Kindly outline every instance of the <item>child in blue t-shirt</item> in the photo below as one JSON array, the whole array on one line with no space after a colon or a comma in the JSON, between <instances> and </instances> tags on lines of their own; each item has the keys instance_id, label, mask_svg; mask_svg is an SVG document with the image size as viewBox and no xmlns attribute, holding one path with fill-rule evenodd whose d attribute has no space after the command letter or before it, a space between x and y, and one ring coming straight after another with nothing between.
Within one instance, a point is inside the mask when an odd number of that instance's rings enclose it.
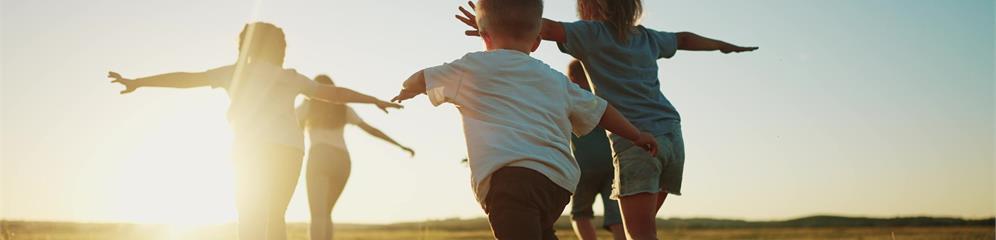
<instances>
[{"instance_id":1,"label":"child in blue t-shirt","mask_svg":"<svg viewBox=\"0 0 996 240\"><path fill-rule=\"evenodd\" d=\"M684 158L684 150L680 127L680 117L675 108L660 91L657 59L673 57L677 50L708 51L718 50L723 53L746 52L758 49L757 47L743 47L704 37L688 32L665 32L647 28L637 23L642 14L642 2L638 0L578 0L578 14L582 20L575 22L560 22L544 19L541 35L543 39L557 42L561 51L582 61L595 94L605 99L641 130L652 133L658 140L660 151L656 157L634 148L631 142L610 133L616 171L612 198L619 198L625 230L632 239L656 239L655 218L668 193L680 195ZM456 17L473 28L477 27L472 13L460 8L464 15ZM466 35L477 35L477 30L470 30Z\"/></svg>"}]
</instances>

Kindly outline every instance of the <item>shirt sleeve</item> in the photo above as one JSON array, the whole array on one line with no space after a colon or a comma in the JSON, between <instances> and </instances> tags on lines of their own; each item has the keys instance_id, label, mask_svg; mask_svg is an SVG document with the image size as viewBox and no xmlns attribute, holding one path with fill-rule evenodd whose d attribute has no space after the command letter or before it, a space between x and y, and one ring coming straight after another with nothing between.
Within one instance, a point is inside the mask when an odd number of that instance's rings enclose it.
<instances>
[{"instance_id":1,"label":"shirt sleeve","mask_svg":"<svg viewBox=\"0 0 996 240\"><path fill-rule=\"evenodd\" d=\"M598 31L595 31L601 26L598 22L586 21L578 21L574 22L565 22L561 23L565 33L565 41L556 43L561 52L571 55L577 58L585 54L588 49L586 43L593 41L596 36Z\"/></svg>"},{"instance_id":2,"label":"shirt sleeve","mask_svg":"<svg viewBox=\"0 0 996 240\"><path fill-rule=\"evenodd\" d=\"M676 33L652 30L648 29L651 33L655 35L654 37L659 53L659 58L671 58L676 54L677 50L677 37Z\"/></svg>"},{"instance_id":3,"label":"shirt sleeve","mask_svg":"<svg viewBox=\"0 0 996 240\"><path fill-rule=\"evenodd\" d=\"M208 70L203 73L208 81L210 81L209 85L213 88L227 88L234 77L234 66L228 65Z\"/></svg>"},{"instance_id":4,"label":"shirt sleeve","mask_svg":"<svg viewBox=\"0 0 996 240\"><path fill-rule=\"evenodd\" d=\"M314 81L293 69L285 69L284 79L286 84L291 87L298 90L302 94L311 97L315 95L320 87L324 87L319 83Z\"/></svg>"},{"instance_id":5,"label":"shirt sleeve","mask_svg":"<svg viewBox=\"0 0 996 240\"><path fill-rule=\"evenodd\" d=\"M351 107L346 107L345 117L346 123L354 125L359 125L363 123L363 121L356 113Z\"/></svg>"},{"instance_id":6,"label":"shirt sleeve","mask_svg":"<svg viewBox=\"0 0 996 240\"><path fill-rule=\"evenodd\" d=\"M572 125L574 134L578 136L586 135L598 125L607 107L607 102L603 99L594 95L590 92L581 88L575 84L567 82L569 110L569 119Z\"/></svg>"},{"instance_id":7,"label":"shirt sleeve","mask_svg":"<svg viewBox=\"0 0 996 240\"><path fill-rule=\"evenodd\" d=\"M438 106L444 103L449 102L455 104L460 104L454 101L459 93L460 87L465 77L466 72L462 70L460 66L461 60L457 60L452 62L429 68L423 71L426 83L426 94L433 105Z\"/></svg>"}]
</instances>

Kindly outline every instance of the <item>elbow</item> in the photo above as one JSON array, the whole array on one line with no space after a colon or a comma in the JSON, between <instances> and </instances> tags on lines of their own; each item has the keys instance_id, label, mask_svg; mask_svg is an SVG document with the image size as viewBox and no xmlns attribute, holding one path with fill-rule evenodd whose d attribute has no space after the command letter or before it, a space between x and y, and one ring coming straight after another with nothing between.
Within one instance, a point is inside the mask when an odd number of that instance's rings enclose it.
<instances>
[{"instance_id":1,"label":"elbow","mask_svg":"<svg viewBox=\"0 0 996 240\"><path fill-rule=\"evenodd\" d=\"M676 42L679 49L684 49L684 48L690 40L695 34L690 32L679 32L675 34L676 36Z\"/></svg>"}]
</instances>

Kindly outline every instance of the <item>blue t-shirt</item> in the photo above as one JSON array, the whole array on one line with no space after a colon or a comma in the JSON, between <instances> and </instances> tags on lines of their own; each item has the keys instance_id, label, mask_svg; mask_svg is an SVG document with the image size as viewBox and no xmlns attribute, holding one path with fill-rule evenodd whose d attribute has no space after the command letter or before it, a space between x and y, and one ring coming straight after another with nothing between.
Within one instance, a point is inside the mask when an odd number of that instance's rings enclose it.
<instances>
[{"instance_id":1,"label":"blue t-shirt","mask_svg":"<svg viewBox=\"0 0 996 240\"><path fill-rule=\"evenodd\" d=\"M657 59L673 57L677 50L677 38L675 33L658 31L637 25L635 32L624 42L617 39L613 27L598 21L579 21L562 23L567 40L558 44L560 50L582 61L594 93L606 100L639 129L658 136L670 133L676 124L680 124L680 116L674 107L661 92L658 71ZM620 137L613 136L613 145L619 150L623 150L632 144Z\"/></svg>"}]
</instances>

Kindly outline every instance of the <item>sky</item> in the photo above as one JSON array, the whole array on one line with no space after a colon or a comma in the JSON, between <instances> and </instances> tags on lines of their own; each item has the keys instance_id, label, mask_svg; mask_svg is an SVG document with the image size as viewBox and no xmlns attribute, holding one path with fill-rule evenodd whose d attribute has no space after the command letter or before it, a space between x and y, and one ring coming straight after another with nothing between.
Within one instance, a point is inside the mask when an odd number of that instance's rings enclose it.
<instances>
[{"instance_id":1,"label":"sky","mask_svg":"<svg viewBox=\"0 0 996 240\"><path fill-rule=\"evenodd\" d=\"M994 1L974 0L941 1L921 0L760 0L756 1L710 0L695 1L645 0L644 26L665 31L689 31L743 45L760 46L757 52L727 55L714 52L680 52L673 58L659 61L662 90L682 114L686 151L683 196L669 198L659 217L714 217L756 220L776 220L819 214L883 217L927 215L978 218L996 215L994 168L994 27ZM113 69L130 78L176 71L201 71L235 62L238 34L243 24L253 19L271 22L285 29L288 43L286 66L310 76L329 73L339 85L389 100L411 73L484 49L481 40L461 35L465 27L452 16L463 1L263 1L1 0L0 5L0 129L0 219L164 223L219 223L235 221L230 154L231 136L225 117L228 98L218 89L140 89L131 95L118 95L122 87L108 83L106 72ZM459 162L466 154L459 114L453 106L432 107L424 97L406 103L406 109L385 114L370 106L353 106L364 120L417 151L415 158L350 126L345 132L353 162L351 178L333 214L337 222L380 223L483 216L470 188L469 169ZM545 18L576 21L574 1L545 1ZM308 221L307 201L302 180L286 215L290 221ZM570 58L545 42L533 56L563 70Z\"/></svg>"}]
</instances>

